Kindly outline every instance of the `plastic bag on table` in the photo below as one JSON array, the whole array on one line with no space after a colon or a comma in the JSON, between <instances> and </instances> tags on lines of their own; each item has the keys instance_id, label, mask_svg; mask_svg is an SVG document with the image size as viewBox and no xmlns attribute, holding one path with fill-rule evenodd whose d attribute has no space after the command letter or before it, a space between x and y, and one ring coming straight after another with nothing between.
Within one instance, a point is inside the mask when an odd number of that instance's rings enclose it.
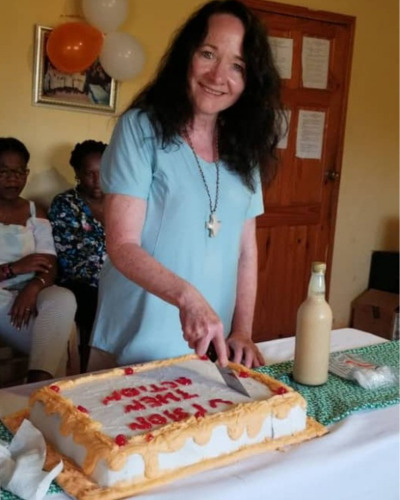
<instances>
[{"instance_id":1,"label":"plastic bag on table","mask_svg":"<svg viewBox=\"0 0 400 500\"><path fill-rule=\"evenodd\" d=\"M385 365L376 365L365 359L360 356L339 352L330 354L329 369L330 372L338 376L352 381L357 383L365 389L376 389L398 384L399 382L399 376L396 368Z\"/></svg>"}]
</instances>

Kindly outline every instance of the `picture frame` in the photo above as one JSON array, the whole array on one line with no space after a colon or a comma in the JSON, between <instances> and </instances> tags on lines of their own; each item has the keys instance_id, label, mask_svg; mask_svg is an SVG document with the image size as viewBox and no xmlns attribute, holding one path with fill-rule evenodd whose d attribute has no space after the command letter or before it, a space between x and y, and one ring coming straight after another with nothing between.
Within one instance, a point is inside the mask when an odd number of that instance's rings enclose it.
<instances>
[{"instance_id":1,"label":"picture frame","mask_svg":"<svg viewBox=\"0 0 400 500\"><path fill-rule=\"evenodd\" d=\"M117 97L117 82L105 72L98 59L86 70L79 73L68 74L57 70L52 64L46 53L46 46L47 40L53 28L36 25L35 30L33 74L33 104L36 105L68 110L106 114L115 114Z\"/></svg>"}]
</instances>

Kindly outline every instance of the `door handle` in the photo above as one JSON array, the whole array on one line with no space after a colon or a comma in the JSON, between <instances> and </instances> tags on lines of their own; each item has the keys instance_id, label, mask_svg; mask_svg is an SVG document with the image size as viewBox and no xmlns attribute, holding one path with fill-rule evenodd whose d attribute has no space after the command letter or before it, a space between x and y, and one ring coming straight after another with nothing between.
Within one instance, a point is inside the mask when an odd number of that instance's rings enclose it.
<instances>
[{"instance_id":1,"label":"door handle","mask_svg":"<svg viewBox=\"0 0 400 500\"><path fill-rule=\"evenodd\" d=\"M329 170L325 172L325 177L327 181L335 182L339 180L340 175L339 172L338 172L334 170Z\"/></svg>"}]
</instances>

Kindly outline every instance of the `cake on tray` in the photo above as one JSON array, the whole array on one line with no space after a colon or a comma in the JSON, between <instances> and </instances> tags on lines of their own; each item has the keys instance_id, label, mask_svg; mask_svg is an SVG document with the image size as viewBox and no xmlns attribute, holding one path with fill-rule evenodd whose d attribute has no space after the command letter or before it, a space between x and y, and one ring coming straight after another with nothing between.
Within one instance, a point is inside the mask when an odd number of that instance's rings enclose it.
<instances>
[{"instance_id":1,"label":"cake on tray","mask_svg":"<svg viewBox=\"0 0 400 500\"><path fill-rule=\"evenodd\" d=\"M59 484L68 492L80 500L109 500L122 498L139 493L147 489L205 469L225 464L254 453L281 448L324 434L325 428L306 416L306 403L302 396L289 387L266 375L252 371L240 365L230 363L251 397L247 397L229 388L211 361L192 355L99 372L57 382L40 389L31 396L29 419L43 434L49 446L64 458L67 470L58 477Z\"/></svg>"}]
</instances>

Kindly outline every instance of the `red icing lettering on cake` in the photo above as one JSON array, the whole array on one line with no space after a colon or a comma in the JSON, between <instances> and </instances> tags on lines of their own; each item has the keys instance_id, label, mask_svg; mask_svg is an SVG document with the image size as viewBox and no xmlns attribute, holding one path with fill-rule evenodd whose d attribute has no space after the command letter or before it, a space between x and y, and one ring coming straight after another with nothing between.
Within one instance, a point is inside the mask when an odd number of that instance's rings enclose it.
<instances>
[{"instance_id":1,"label":"red icing lettering on cake","mask_svg":"<svg viewBox=\"0 0 400 500\"><path fill-rule=\"evenodd\" d=\"M162 406L162 403L158 398L149 396L145 396L145 397L140 398L141 403L152 408L156 408Z\"/></svg>"},{"instance_id":2,"label":"red icing lettering on cake","mask_svg":"<svg viewBox=\"0 0 400 500\"><path fill-rule=\"evenodd\" d=\"M170 381L164 381L160 383L163 385L164 385L169 388L174 388L178 387L178 384L176 382Z\"/></svg>"},{"instance_id":3,"label":"red icing lettering on cake","mask_svg":"<svg viewBox=\"0 0 400 500\"><path fill-rule=\"evenodd\" d=\"M130 387L132 388L127 388L121 389L120 394L121 396L125 397L129 397L129 398L138 396L140 393L140 391L134 387Z\"/></svg>"},{"instance_id":4,"label":"red icing lettering on cake","mask_svg":"<svg viewBox=\"0 0 400 500\"><path fill-rule=\"evenodd\" d=\"M219 399L220 398L216 398L216 399L209 400L209 403L210 407L214 409L215 408L219 405L231 405L233 404L231 401Z\"/></svg>"},{"instance_id":5,"label":"red icing lettering on cake","mask_svg":"<svg viewBox=\"0 0 400 500\"><path fill-rule=\"evenodd\" d=\"M102 401L104 405L108 405L109 402L113 401L117 401L121 400L121 396L122 397L119 391L113 391L113 393L105 398Z\"/></svg>"},{"instance_id":6,"label":"red icing lettering on cake","mask_svg":"<svg viewBox=\"0 0 400 500\"><path fill-rule=\"evenodd\" d=\"M77 408L80 412L88 414L89 413L87 409L84 407L80 405L78 405Z\"/></svg>"},{"instance_id":7,"label":"red icing lettering on cake","mask_svg":"<svg viewBox=\"0 0 400 500\"><path fill-rule=\"evenodd\" d=\"M166 389L166 388L159 385L153 384L152 383L149 387L148 391L152 393L161 392L165 391Z\"/></svg>"},{"instance_id":8,"label":"red icing lettering on cake","mask_svg":"<svg viewBox=\"0 0 400 500\"><path fill-rule=\"evenodd\" d=\"M175 408L170 410L166 410L162 412L166 417L172 421L180 421L185 419L189 417L189 414L181 408L179 407L180 408Z\"/></svg>"},{"instance_id":9,"label":"red icing lettering on cake","mask_svg":"<svg viewBox=\"0 0 400 500\"><path fill-rule=\"evenodd\" d=\"M197 404L193 404L192 406L197 410L195 414L194 415L196 419L202 418L207 414L207 410L202 407L201 405Z\"/></svg>"},{"instance_id":10,"label":"red icing lettering on cake","mask_svg":"<svg viewBox=\"0 0 400 500\"><path fill-rule=\"evenodd\" d=\"M179 395L185 400L195 398L197 397L198 399L199 395L197 394L190 394L185 391L181 390L182 389L177 389L176 392Z\"/></svg>"},{"instance_id":11,"label":"red icing lettering on cake","mask_svg":"<svg viewBox=\"0 0 400 500\"><path fill-rule=\"evenodd\" d=\"M102 401L104 405L108 405L111 401L119 401L123 398L130 398L138 396L142 393L157 393L156 397L162 392L168 391L171 388L176 388L180 385L186 386L192 384L192 380L186 377L180 377L172 381L168 381L160 382L160 384L151 384L147 386L143 385L136 387L131 387L123 388L119 390L115 390L109 395L105 397ZM183 390L181 395L186 394ZM171 399L170 393L168 393L168 394ZM176 399L177 402L181 399ZM190 397L196 397L191 395Z\"/></svg>"},{"instance_id":12,"label":"red icing lettering on cake","mask_svg":"<svg viewBox=\"0 0 400 500\"><path fill-rule=\"evenodd\" d=\"M176 379L176 382L181 385L190 385L192 384L192 380L186 377L183 376Z\"/></svg>"},{"instance_id":13,"label":"red icing lettering on cake","mask_svg":"<svg viewBox=\"0 0 400 500\"><path fill-rule=\"evenodd\" d=\"M190 416L190 413L185 412L182 408L176 408L172 410L166 410L161 414L152 414L146 417L137 417L134 422L129 423L129 427L133 430L143 430L158 426L167 424L171 421L177 421L182 420ZM193 408L197 410L195 414L196 418L200 418L206 414L208 411L198 404L192 404Z\"/></svg>"},{"instance_id":14,"label":"red icing lettering on cake","mask_svg":"<svg viewBox=\"0 0 400 500\"><path fill-rule=\"evenodd\" d=\"M242 378L249 378L250 376L250 374L248 372L244 371L240 371L239 373L239 377Z\"/></svg>"},{"instance_id":15,"label":"red icing lettering on cake","mask_svg":"<svg viewBox=\"0 0 400 500\"><path fill-rule=\"evenodd\" d=\"M156 413L150 415L146 417L137 417L134 422L129 423L129 427L133 430L143 430L158 426L167 424L171 421L179 421L189 417L190 413L186 412L181 408L175 408L163 411L162 414ZM194 415L197 419L205 417L208 411L204 406L193 402L192 407L194 411ZM230 401L217 398L208 401L208 406L213 409L220 405L229 405L234 404Z\"/></svg>"},{"instance_id":16,"label":"red icing lettering on cake","mask_svg":"<svg viewBox=\"0 0 400 500\"><path fill-rule=\"evenodd\" d=\"M138 417L136 420L136 422L133 422L129 424L129 428L134 431L137 430L146 430L151 429L152 425L146 418L142 417Z\"/></svg>"},{"instance_id":17,"label":"red icing lettering on cake","mask_svg":"<svg viewBox=\"0 0 400 500\"><path fill-rule=\"evenodd\" d=\"M162 415L155 413L153 414L152 414L147 417L149 422L153 425L155 426L164 425L168 423L168 421L166 417Z\"/></svg>"},{"instance_id":18,"label":"red icing lettering on cake","mask_svg":"<svg viewBox=\"0 0 400 500\"><path fill-rule=\"evenodd\" d=\"M181 388L183 386L188 386L192 384L192 380L183 376L172 380L163 381L156 384L154 383L132 387L127 387L114 391L105 397L102 401L104 405L108 405L112 403L122 403L124 413L134 413L159 408L158 412L147 415L141 415L136 417L127 425L133 431L145 431L171 423L181 421L193 415L197 419L205 417L210 409L214 409L221 405L233 405L232 401L216 398L200 403L189 403L189 401L200 398L199 394L190 392ZM184 409L175 403L185 402L190 407ZM128 397L130 401L125 401Z\"/></svg>"},{"instance_id":19,"label":"red icing lettering on cake","mask_svg":"<svg viewBox=\"0 0 400 500\"><path fill-rule=\"evenodd\" d=\"M49 388L55 392L57 392L57 394L60 390L59 386L55 385L51 385Z\"/></svg>"},{"instance_id":20,"label":"red icing lettering on cake","mask_svg":"<svg viewBox=\"0 0 400 500\"><path fill-rule=\"evenodd\" d=\"M180 401L198 397L198 394L190 394L184 391L178 390L175 392L177 393L169 392L165 394L158 394L154 396L145 396L138 399L132 399L130 403L125 406L125 413L136 411L144 410L149 407L154 408L164 406L169 404L172 402L180 402Z\"/></svg>"},{"instance_id":21,"label":"red icing lettering on cake","mask_svg":"<svg viewBox=\"0 0 400 500\"><path fill-rule=\"evenodd\" d=\"M130 375L134 374L134 371L132 367L126 367L124 371L126 375Z\"/></svg>"},{"instance_id":22,"label":"red icing lettering on cake","mask_svg":"<svg viewBox=\"0 0 400 500\"><path fill-rule=\"evenodd\" d=\"M136 411L145 410L146 408L143 404L136 400L132 400L132 403L129 404L125 406L125 413L130 413L128 412Z\"/></svg>"},{"instance_id":23,"label":"red icing lettering on cake","mask_svg":"<svg viewBox=\"0 0 400 500\"><path fill-rule=\"evenodd\" d=\"M159 403L159 406L165 405L169 403L170 402L177 402L181 400L181 398L176 395L172 392L169 392L165 394L157 394L153 399Z\"/></svg>"},{"instance_id":24,"label":"red icing lettering on cake","mask_svg":"<svg viewBox=\"0 0 400 500\"><path fill-rule=\"evenodd\" d=\"M275 394L282 395L288 392L288 391L285 387L281 386L275 391L273 392L277 393Z\"/></svg>"}]
</instances>

